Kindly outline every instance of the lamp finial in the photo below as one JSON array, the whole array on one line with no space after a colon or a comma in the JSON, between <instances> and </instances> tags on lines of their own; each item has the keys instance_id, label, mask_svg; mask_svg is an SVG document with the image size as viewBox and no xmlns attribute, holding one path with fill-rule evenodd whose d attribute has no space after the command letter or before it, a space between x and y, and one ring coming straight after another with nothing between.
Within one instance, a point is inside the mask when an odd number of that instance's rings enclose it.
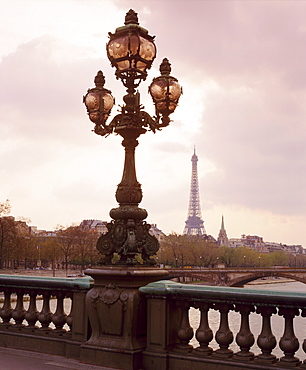
<instances>
[{"instance_id":1,"label":"lamp finial","mask_svg":"<svg viewBox=\"0 0 306 370\"><path fill-rule=\"evenodd\" d=\"M138 18L138 16L136 12L132 9L130 9L126 14L125 21L125 25L134 24L139 25Z\"/></svg>"},{"instance_id":2,"label":"lamp finial","mask_svg":"<svg viewBox=\"0 0 306 370\"><path fill-rule=\"evenodd\" d=\"M164 58L160 66L160 69L159 69L162 76L169 76L171 72L171 64L170 64L168 59L166 58Z\"/></svg>"}]
</instances>

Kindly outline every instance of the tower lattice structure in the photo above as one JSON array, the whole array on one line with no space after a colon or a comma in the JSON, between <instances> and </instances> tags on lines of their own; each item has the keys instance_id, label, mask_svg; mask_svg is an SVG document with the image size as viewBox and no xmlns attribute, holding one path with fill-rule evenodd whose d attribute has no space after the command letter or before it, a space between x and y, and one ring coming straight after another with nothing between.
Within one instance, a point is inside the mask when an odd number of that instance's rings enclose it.
<instances>
[{"instance_id":1,"label":"tower lattice structure","mask_svg":"<svg viewBox=\"0 0 306 370\"><path fill-rule=\"evenodd\" d=\"M204 226L204 221L202 220L200 204L199 186L198 177L197 165L198 159L195 149L191 159L192 163L192 168L191 183L189 204L188 215L187 221L185 223L184 234L189 235L207 235Z\"/></svg>"}]
</instances>

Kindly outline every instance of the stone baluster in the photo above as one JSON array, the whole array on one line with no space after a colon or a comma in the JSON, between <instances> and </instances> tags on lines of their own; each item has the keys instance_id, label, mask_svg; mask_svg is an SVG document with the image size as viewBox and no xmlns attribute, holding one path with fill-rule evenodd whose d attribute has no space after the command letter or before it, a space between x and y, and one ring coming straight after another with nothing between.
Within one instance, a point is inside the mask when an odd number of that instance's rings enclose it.
<instances>
[{"instance_id":1,"label":"stone baluster","mask_svg":"<svg viewBox=\"0 0 306 370\"><path fill-rule=\"evenodd\" d=\"M44 291L42 295L43 295L43 306L41 311L38 315L38 319L42 326L39 330L48 332L50 330L49 325L51 323L52 319L52 313L50 310L50 297L51 293L48 291Z\"/></svg>"},{"instance_id":2,"label":"stone baluster","mask_svg":"<svg viewBox=\"0 0 306 370\"><path fill-rule=\"evenodd\" d=\"M56 296L57 298L57 305L56 310L52 317L52 321L56 327L57 328L53 331L59 333L63 333L67 331L62 327L65 325L67 319L67 315L65 314L64 307L64 303L65 293L61 292L57 292Z\"/></svg>"},{"instance_id":3,"label":"stone baluster","mask_svg":"<svg viewBox=\"0 0 306 370\"><path fill-rule=\"evenodd\" d=\"M11 325L10 320L12 317L12 312L13 310L11 304L11 291L9 288L5 288L3 289L4 293L4 303L0 311L0 316L2 319L3 320L1 324L3 326L7 326Z\"/></svg>"},{"instance_id":4,"label":"stone baluster","mask_svg":"<svg viewBox=\"0 0 306 370\"><path fill-rule=\"evenodd\" d=\"M270 353L275 348L276 344L276 340L271 330L271 315L276 313L276 308L267 306L258 306L256 312L262 315L262 329L260 335L258 336L257 343L258 347L261 349L262 353L256 356L256 361L260 361L264 362L273 363L277 361L276 356Z\"/></svg>"},{"instance_id":5,"label":"stone baluster","mask_svg":"<svg viewBox=\"0 0 306 370\"><path fill-rule=\"evenodd\" d=\"M228 320L228 314L230 310L233 310L233 305L225 303L219 303L214 305L214 309L220 311L220 323L218 331L216 332L215 339L218 344L220 348L214 352L214 355L224 357L230 357L233 355L233 351L229 347L233 340L233 334L229 327Z\"/></svg>"},{"instance_id":6,"label":"stone baluster","mask_svg":"<svg viewBox=\"0 0 306 370\"><path fill-rule=\"evenodd\" d=\"M241 322L240 329L236 336L236 342L240 348L239 352L234 355L240 358L238 360L249 360L254 357L254 353L249 350L253 345L255 341L254 336L250 330L249 319L249 314L255 310L253 305L236 304L235 311L240 313L241 317Z\"/></svg>"},{"instance_id":7,"label":"stone baluster","mask_svg":"<svg viewBox=\"0 0 306 370\"><path fill-rule=\"evenodd\" d=\"M279 361L289 364L297 364L301 361L298 358L294 357L295 352L299 349L299 342L294 332L293 321L294 317L299 315L299 310L295 308L291 308L281 307L278 314L283 316L285 320L285 324L283 336L280 338L279 346L286 356L281 357Z\"/></svg>"},{"instance_id":8,"label":"stone baluster","mask_svg":"<svg viewBox=\"0 0 306 370\"><path fill-rule=\"evenodd\" d=\"M193 348L189 343L193 336L193 329L190 325L189 320L189 310L190 306L189 302L177 302L177 305L180 307L181 311L181 319L179 328L177 334L177 336L180 341L180 343L176 345L176 350L191 352Z\"/></svg>"},{"instance_id":9,"label":"stone baluster","mask_svg":"<svg viewBox=\"0 0 306 370\"><path fill-rule=\"evenodd\" d=\"M306 353L306 339L304 339L302 347L304 352ZM306 308L303 308L301 314L302 317L306 317ZM303 362L303 364L301 365L301 369L302 368L306 369L306 358Z\"/></svg>"},{"instance_id":10,"label":"stone baluster","mask_svg":"<svg viewBox=\"0 0 306 370\"><path fill-rule=\"evenodd\" d=\"M69 297L71 301L71 305L70 312L66 319L66 322L69 327L70 330L68 331L70 332L72 331L73 319L73 295L69 293L67 296L68 299Z\"/></svg>"},{"instance_id":11,"label":"stone baluster","mask_svg":"<svg viewBox=\"0 0 306 370\"><path fill-rule=\"evenodd\" d=\"M196 351L200 352L202 356L203 355L206 356L211 355L212 351L213 351L211 347L209 347L209 343L213 338L213 333L209 326L208 317L208 312L211 307L211 305L207 303L201 302L202 303L197 303L195 307L200 309L200 324L197 330L196 331L196 338L199 342L200 346L196 348Z\"/></svg>"},{"instance_id":12,"label":"stone baluster","mask_svg":"<svg viewBox=\"0 0 306 370\"><path fill-rule=\"evenodd\" d=\"M31 290L29 293L30 299L30 301L28 309L25 314L25 319L26 319L28 323L28 327L27 328L32 330L33 331L36 327L35 325L37 321L38 317L38 312L36 304L36 299L37 295L36 291Z\"/></svg>"},{"instance_id":13,"label":"stone baluster","mask_svg":"<svg viewBox=\"0 0 306 370\"><path fill-rule=\"evenodd\" d=\"M25 312L26 312L23 305L23 299L24 291L20 289L18 289L16 293L17 293L17 302L15 307L13 311L12 312L12 317L15 321L15 328L20 328L23 326L22 323L25 317Z\"/></svg>"}]
</instances>

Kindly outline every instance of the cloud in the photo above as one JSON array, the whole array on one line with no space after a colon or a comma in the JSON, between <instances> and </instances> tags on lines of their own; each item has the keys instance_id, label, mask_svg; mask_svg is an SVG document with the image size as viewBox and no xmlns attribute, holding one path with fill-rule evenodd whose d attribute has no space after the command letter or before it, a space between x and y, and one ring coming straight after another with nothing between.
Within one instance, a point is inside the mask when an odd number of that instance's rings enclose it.
<instances>
[{"instance_id":1,"label":"cloud","mask_svg":"<svg viewBox=\"0 0 306 370\"><path fill-rule=\"evenodd\" d=\"M270 211L281 214L303 214L306 203L305 184L306 180L305 119L305 81L306 75L303 63L306 51L304 47L306 35L302 15L306 9L306 4L281 2L189 2L187 7L183 1L171 2L157 2L160 8L158 33L167 37L158 40L159 47L164 50L167 42L170 55L174 58L173 68L198 86L210 80L212 85L204 92L202 105L206 107L201 115L201 125L195 128L197 142L202 149L202 153L215 165L216 171L205 175L202 180L205 196L213 203L233 204ZM150 18L154 17L156 8L152 2L147 2L146 6L151 7ZM176 23L185 27L175 27ZM194 29L198 23L198 32ZM136 1L135 6L140 4Z\"/></svg>"},{"instance_id":2,"label":"cloud","mask_svg":"<svg viewBox=\"0 0 306 370\"><path fill-rule=\"evenodd\" d=\"M228 90L222 94L212 94L210 102L208 102L205 118L210 124L206 131L207 152L211 160L215 162L220 171L209 175L205 180L208 192L213 198L230 204L234 203L256 208L269 209L278 213L295 212L303 214L306 204L306 195L305 190L306 178L305 174L306 152L304 143L306 139L306 133L304 121L305 113L301 98L299 102L289 96L286 107L282 103L286 94L284 85L280 84L269 91L275 94L270 96L266 86L240 94ZM218 146L214 145L218 141Z\"/></svg>"},{"instance_id":3,"label":"cloud","mask_svg":"<svg viewBox=\"0 0 306 370\"><path fill-rule=\"evenodd\" d=\"M59 17L52 17L59 9L57 2L47 1L38 4L29 0L26 13L16 10L14 20L11 24L5 22L4 14L11 13L11 4L4 9L1 26L5 28L8 41L0 47L1 112L0 165L0 176L6 180L0 186L1 193L12 201L13 209L18 204L18 214L31 217L34 223L65 224L86 217L108 218L109 209L115 206L114 193L122 174L124 150L120 145L121 137L100 138L91 132L93 125L88 119L81 98L91 86L95 75L100 68L106 76L106 88L111 89L119 106L125 90L115 78L105 52L107 33L124 24L124 14L132 7L138 12L140 24L156 37L158 54L148 78L140 87L141 101L149 113L154 114L153 104L147 90L150 80L159 74L158 67L163 57L168 57L172 65L172 75L179 79L184 92L170 126L155 134L149 133L140 137L136 155L138 181L143 184L144 197L142 206L148 210L150 221L159 223L165 231L182 230L187 213L191 168L190 158L195 144L199 159L198 163L203 217L207 223L207 231L213 228L212 221L220 225L221 213L227 210L237 222L253 212L257 230L263 230L260 214L271 215L271 220L280 227L285 217L290 216L290 226L295 219L298 225L303 224L306 199L305 107L306 89L305 56L306 28L304 24L306 3L277 1L233 1L131 0L127 6L125 1L87 1L64 0ZM41 212L41 204L49 212Z\"/></svg>"}]
</instances>

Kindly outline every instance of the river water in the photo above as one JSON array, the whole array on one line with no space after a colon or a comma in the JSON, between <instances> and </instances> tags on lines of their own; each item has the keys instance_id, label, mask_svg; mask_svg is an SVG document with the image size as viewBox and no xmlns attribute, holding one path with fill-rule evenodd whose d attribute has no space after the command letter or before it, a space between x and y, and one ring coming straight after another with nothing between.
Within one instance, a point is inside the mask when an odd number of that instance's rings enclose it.
<instances>
[{"instance_id":1,"label":"river water","mask_svg":"<svg viewBox=\"0 0 306 370\"><path fill-rule=\"evenodd\" d=\"M299 292L306 292L306 284L298 282L281 282L273 284L258 284L246 285L244 288L265 290ZM255 343L251 350L255 355L261 352L256 344L256 340L261 330L261 315L254 313L250 313L250 325L251 331L254 335L255 339ZM284 326L284 317L276 315L272 315L271 324L273 335L275 336L278 343L283 334ZM306 318L299 316L294 318L294 328L296 337L298 338L301 345L306 336ZM229 326L235 337L240 328L240 314L232 311L229 312ZM213 310L209 310L209 324L215 336L215 334L219 327L220 312ZM198 309L190 308L190 323L193 328L197 329L199 325L200 315ZM305 360L306 355L301 347L296 353L296 355L300 360ZM277 357L282 357L283 353L279 348L277 343L277 345L272 353ZM214 339L209 345L214 349L220 348ZM233 342L230 348L235 352L239 351L239 347ZM195 347L199 346L197 341L194 337L190 343Z\"/></svg>"}]
</instances>

